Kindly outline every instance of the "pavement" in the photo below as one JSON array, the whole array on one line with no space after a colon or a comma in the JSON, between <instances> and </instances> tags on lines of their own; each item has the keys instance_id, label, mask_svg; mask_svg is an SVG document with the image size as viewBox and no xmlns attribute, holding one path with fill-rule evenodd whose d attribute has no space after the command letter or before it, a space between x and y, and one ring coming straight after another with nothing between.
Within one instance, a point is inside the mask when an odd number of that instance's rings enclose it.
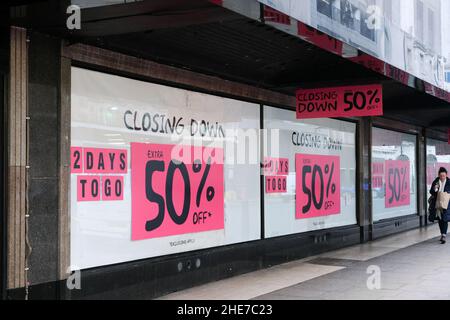
<instances>
[{"instance_id":1,"label":"pavement","mask_svg":"<svg viewBox=\"0 0 450 320\"><path fill-rule=\"evenodd\" d=\"M444 245L440 244L438 226L432 225L426 228L413 230L367 243L358 245L287 263L169 294L157 299L164 300L330 300L425 300L450 299L450 241Z\"/></svg>"}]
</instances>

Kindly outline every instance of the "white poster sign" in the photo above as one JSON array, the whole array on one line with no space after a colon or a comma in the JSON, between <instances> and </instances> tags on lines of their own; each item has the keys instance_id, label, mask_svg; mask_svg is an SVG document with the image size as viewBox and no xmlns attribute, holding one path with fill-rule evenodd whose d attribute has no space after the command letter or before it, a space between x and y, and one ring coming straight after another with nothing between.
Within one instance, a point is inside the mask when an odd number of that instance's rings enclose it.
<instances>
[{"instance_id":1,"label":"white poster sign","mask_svg":"<svg viewBox=\"0 0 450 320\"><path fill-rule=\"evenodd\" d=\"M264 106L264 127L267 131L267 146L264 152L265 163L275 164L276 169L265 176L266 191L264 200L265 204L265 237L273 237L316 230L356 224L356 171L355 136L356 125L351 122L342 121L331 119L312 119L299 121L295 119L295 111L285 110ZM277 189L278 181L282 182Z\"/></svg>"},{"instance_id":2,"label":"white poster sign","mask_svg":"<svg viewBox=\"0 0 450 320\"><path fill-rule=\"evenodd\" d=\"M260 238L260 164L258 147L259 141L259 105L126 78L72 67L71 119L71 174L70 197L71 239L71 266L81 269L255 240Z\"/></svg>"}]
</instances>

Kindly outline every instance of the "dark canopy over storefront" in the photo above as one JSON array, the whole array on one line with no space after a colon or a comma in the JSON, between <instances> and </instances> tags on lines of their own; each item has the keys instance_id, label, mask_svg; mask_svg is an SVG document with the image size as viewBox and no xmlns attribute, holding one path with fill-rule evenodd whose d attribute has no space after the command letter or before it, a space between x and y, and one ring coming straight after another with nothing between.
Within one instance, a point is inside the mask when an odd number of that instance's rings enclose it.
<instances>
[{"instance_id":1,"label":"dark canopy over storefront","mask_svg":"<svg viewBox=\"0 0 450 320\"><path fill-rule=\"evenodd\" d=\"M32 297L85 298L155 297L168 292L410 229L426 224L426 180L434 175L436 166L449 163L445 141L450 120L450 104L424 81L386 65L379 69L379 61L361 52L352 60L335 54L330 43L340 47L340 42L313 29L306 29L327 42L316 44L273 27L273 21L285 23L291 18L255 1L241 1L239 10L224 9L222 1L190 0L158 0L125 3L96 0L95 6L81 6L81 30L69 30L66 26L70 1L23 1L20 6L10 6L9 24L3 29L10 48L0 53L9 86L7 144L4 153L11 156L8 181L16 181L21 197L7 200L8 231L7 284L9 297L23 297L24 292ZM179 235L168 227L151 239L143 230L133 231L131 201L135 181L144 182L131 169L132 153L163 159L172 145L168 139L186 129L193 136L238 141L237 137L226 130L235 128L280 132L281 155L256 153L258 161L251 164L211 167L215 182L197 189L200 198L204 187L210 202L215 197L227 205L219 208L220 217L208 231L214 236L179 238L164 242L160 238ZM365 84L382 84L385 115L379 117L296 120L296 89ZM298 205L295 190L311 181L297 179L296 172L304 171L307 176L310 162L323 163L314 173L328 177L326 191L331 195L326 205L334 217L321 218L321 201L310 195L310 205ZM83 290L66 290L66 282L73 260L83 271ZM397 194L385 179L390 168L408 180L408 188ZM266 160L286 168L270 175L261 170ZM153 219L146 227L148 232L166 224L167 220ZM17 202L31 213L27 230L22 224L24 218ZM197 223L210 217L206 211L195 217ZM142 159L133 163L134 167L147 170ZM192 178L193 167L181 175L185 179ZM103 158L109 159L110 171L105 170ZM189 234L193 226L187 226L181 235ZM170 207L172 220L180 219ZM262 140L256 139L252 146L261 146ZM220 154L222 150L213 144L212 150ZM12 149L22 142L24 149ZM26 207L25 194L30 196ZM281 196L273 195L275 189Z\"/></svg>"},{"instance_id":2,"label":"dark canopy over storefront","mask_svg":"<svg viewBox=\"0 0 450 320\"><path fill-rule=\"evenodd\" d=\"M82 30L66 30L66 18L70 15L64 12L68 4L60 1L43 1L25 5L20 16L12 18L12 22L42 32L65 37L70 44L84 43L122 53L207 74L213 74L224 78L291 95L300 87L312 87L379 82L383 84L385 103L385 116L427 127L446 129L447 123L450 118L449 104L425 93L425 84L417 78L414 89L371 70L357 63L344 59L305 41L276 29L264 22L273 20L264 11L265 7L261 4L262 13L259 22L205 0L192 0L186 1L170 0L168 1L140 1L124 4L107 5L107 2L98 2L96 7L86 7L81 10ZM44 12L59 12L50 16Z\"/></svg>"}]
</instances>

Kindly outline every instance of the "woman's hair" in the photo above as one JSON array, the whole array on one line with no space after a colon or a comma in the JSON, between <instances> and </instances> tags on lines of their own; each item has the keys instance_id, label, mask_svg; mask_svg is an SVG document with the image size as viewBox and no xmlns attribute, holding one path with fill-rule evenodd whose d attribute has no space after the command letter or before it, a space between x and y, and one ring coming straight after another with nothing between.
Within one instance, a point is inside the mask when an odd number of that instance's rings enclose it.
<instances>
[{"instance_id":1,"label":"woman's hair","mask_svg":"<svg viewBox=\"0 0 450 320\"><path fill-rule=\"evenodd\" d=\"M438 174L445 173L447 174L447 170L443 167L440 167Z\"/></svg>"}]
</instances>

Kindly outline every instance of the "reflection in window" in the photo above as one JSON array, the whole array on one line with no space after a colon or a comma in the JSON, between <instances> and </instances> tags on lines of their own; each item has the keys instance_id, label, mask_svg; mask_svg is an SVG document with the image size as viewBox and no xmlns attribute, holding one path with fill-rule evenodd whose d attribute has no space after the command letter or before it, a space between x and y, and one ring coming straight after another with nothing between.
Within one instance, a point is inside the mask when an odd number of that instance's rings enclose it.
<instances>
[{"instance_id":1,"label":"reflection in window","mask_svg":"<svg viewBox=\"0 0 450 320\"><path fill-rule=\"evenodd\" d=\"M373 41L375 41L375 30L369 28L367 23L366 22L369 18L369 14L368 14L365 12L362 13L361 22L362 20L361 27L361 35Z\"/></svg>"},{"instance_id":2,"label":"reflection in window","mask_svg":"<svg viewBox=\"0 0 450 320\"><path fill-rule=\"evenodd\" d=\"M416 28L415 33L417 39L422 43L423 43L424 34L423 29L424 31L424 19L423 17L424 13L424 9L423 2L420 0L416 0L415 7L415 24Z\"/></svg>"},{"instance_id":3,"label":"reflection in window","mask_svg":"<svg viewBox=\"0 0 450 320\"><path fill-rule=\"evenodd\" d=\"M428 36L427 38L429 47L433 50L435 50L435 46L434 37L435 37L434 30L434 26L435 20L434 22L435 17L434 12L433 10L429 8L428 11Z\"/></svg>"},{"instance_id":4,"label":"reflection in window","mask_svg":"<svg viewBox=\"0 0 450 320\"><path fill-rule=\"evenodd\" d=\"M431 139L427 139L427 173L426 171L427 178L427 186L430 187L433 181L437 176L437 173L440 167L445 167L450 173L450 146L447 142Z\"/></svg>"},{"instance_id":5,"label":"reflection in window","mask_svg":"<svg viewBox=\"0 0 450 320\"><path fill-rule=\"evenodd\" d=\"M318 0L317 3L317 11L329 17L330 18L332 18L332 0Z\"/></svg>"},{"instance_id":6,"label":"reflection in window","mask_svg":"<svg viewBox=\"0 0 450 320\"><path fill-rule=\"evenodd\" d=\"M450 145L446 142L433 139L427 139L427 144L426 148L427 152L426 161L426 171L427 193L427 197L429 197L428 191L431 187L432 183L437 177L439 168L444 166L450 173ZM428 207L428 201L427 204Z\"/></svg>"},{"instance_id":7,"label":"reflection in window","mask_svg":"<svg viewBox=\"0 0 450 320\"><path fill-rule=\"evenodd\" d=\"M354 13L357 9L351 4L349 0L341 0L341 23L347 27L353 29L354 29L355 25L354 17Z\"/></svg>"},{"instance_id":8,"label":"reflection in window","mask_svg":"<svg viewBox=\"0 0 450 320\"><path fill-rule=\"evenodd\" d=\"M366 22L369 17L367 10L367 6L361 3L357 6L349 0L316 0L317 12L322 14L332 20L337 22L346 27L375 42L375 29L370 29ZM372 5L372 2L368 3Z\"/></svg>"}]
</instances>

